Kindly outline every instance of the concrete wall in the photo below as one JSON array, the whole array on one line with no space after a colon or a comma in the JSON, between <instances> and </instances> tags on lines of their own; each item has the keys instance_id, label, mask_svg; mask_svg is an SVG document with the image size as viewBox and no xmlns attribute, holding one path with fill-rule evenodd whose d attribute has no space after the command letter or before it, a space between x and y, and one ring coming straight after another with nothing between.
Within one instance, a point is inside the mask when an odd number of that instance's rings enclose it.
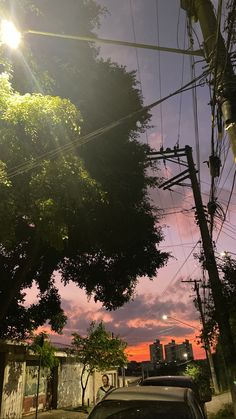
<instances>
[{"instance_id":1,"label":"concrete wall","mask_svg":"<svg viewBox=\"0 0 236 419\"><path fill-rule=\"evenodd\" d=\"M67 358L62 360L61 359L58 369L58 380L57 403L57 408L68 407L76 407L82 404L82 394L81 381L82 365L78 363L75 359L71 358ZM85 404L89 403L90 405L94 403L95 397L94 377L92 373L89 379L85 395Z\"/></svg>"},{"instance_id":2,"label":"concrete wall","mask_svg":"<svg viewBox=\"0 0 236 419\"><path fill-rule=\"evenodd\" d=\"M82 366L76 362L76 360L69 358L64 359L60 360L60 364L58 368L58 380L57 403L57 408L73 406L74 407L78 406L81 402L81 390L80 381Z\"/></svg>"},{"instance_id":3,"label":"concrete wall","mask_svg":"<svg viewBox=\"0 0 236 419\"><path fill-rule=\"evenodd\" d=\"M26 362L25 381L24 391L23 408L23 414L33 413L36 409L37 390L38 384L38 365L31 365ZM38 401L38 411L42 410L46 408L46 403L47 381L47 377L50 372L47 368L42 367L40 370L39 394Z\"/></svg>"},{"instance_id":4,"label":"concrete wall","mask_svg":"<svg viewBox=\"0 0 236 419\"><path fill-rule=\"evenodd\" d=\"M3 386L1 408L1 419L20 419L22 416L22 412L23 402L25 373L26 363L23 361L16 361L9 359L6 362L3 381Z\"/></svg>"},{"instance_id":5,"label":"concrete wall","mask_svg":"<svg viewBox=\"0 0 236 419\"><path fill-rule=\"evenodd\" d=\"M71 358L67 358L60 361L60 365L58 368L58 380L57 403L57 408L67 407L71 406L76 407L82 404L82 391L80 382L82 370L82 365L77 363L75 359ZM90 405L94 404L96 400L96 396L98 388L102 385L102 378L103 372L96 371L90 376L86 390L85 397L85 403ZM117 387L118 382L117 373L116 369L111 371L105 372L109 377L110 384Z\"/></svg>"},{"instance_id":6,"label":"concrete wall","mask_svg":"<svg viewBox=\"0 0 236 419\"><path fill-rule=\"evenodd\" d=\"M22 418L22 414L26 414L35 411L36 403L35 391L37 378L37 360L34 358L27 358L27 355L23 348L11 345L9 349L4 351L1 361L0 369L2 380L2 387L0 419L18 419ZM55 407L59 408L70 407L78 407L82 402L82 392L80 380L82 371L82 365L77 362L75 357L68 357L66 353L58 354L59 364L58 369L55 375L53 395L55 395ZM89 401L89 405L95 404L97 390L102 384L102 378L103 372L96 371L90 376L85 395L85 404ZM41 373L39 400L39 410L46 408L48 391L47 371L42 368ZM117 373L116 369L111 371L104 371L109 377L110 383L117 388L118 382Z\"/></svg>"}]
</instances>

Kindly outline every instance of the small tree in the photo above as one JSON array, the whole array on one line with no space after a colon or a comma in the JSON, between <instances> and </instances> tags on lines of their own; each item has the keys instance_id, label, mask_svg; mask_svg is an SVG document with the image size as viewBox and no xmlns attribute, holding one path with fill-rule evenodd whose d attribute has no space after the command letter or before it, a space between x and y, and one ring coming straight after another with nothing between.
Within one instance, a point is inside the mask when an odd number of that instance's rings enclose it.
<instances>
[{"instance_id":1,"label":"small tree","mask_svg":"<svg viewBox=\"0 0 236 419\"><path fill-rule=\"evenodd\" d=\"M90 375L96 369L102 371L114 367L123 367L127 362L127 357L125 353L126 343L117 336L115 337L105 329L103 322L97 324L92 321L88 329L88 333L87 337L83 337L77 333L73 333L73 338L72 343L76 350L77 358L83 365L81 376L82 398L82 406L84 406L85 393Z\"/></svg>"},{"instance_id":2,"label":"small tree","mask_svg":"<svg viewBox=\"0 0 236 419\"><path fill-rule=\"evenodd\" d=\"M199 391L199 395L201 400L211 400L210 376L208 367L205 362L197 361L199 362L191 362L191 363L187 365L185 370L184 375L190 376L196 384Z\"/></svg>"},{"instance_id":3,"label":"small tree","mask_svg":"<svg viewBox=\"0 0 236 419\"><path fill-rule=\"evenodd\" d=\"M37 383L36 406L35 419L37 419L38 413L39 388L40 384L40 377L41 367L44 367L52 369L54 367L58 364L58 360L55 356L55 348L53 347L48 339L48 335L44 332L43 332L34 337L32 345L30 347L39 358L38 373Z\"/></svg>"}]
</instances>

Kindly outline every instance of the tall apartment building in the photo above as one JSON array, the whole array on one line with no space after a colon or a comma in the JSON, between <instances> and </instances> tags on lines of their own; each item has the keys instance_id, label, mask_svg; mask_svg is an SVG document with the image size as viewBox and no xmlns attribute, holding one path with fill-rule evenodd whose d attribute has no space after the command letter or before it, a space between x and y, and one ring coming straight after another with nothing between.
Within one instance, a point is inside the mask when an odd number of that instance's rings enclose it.
<instances>
[{"instance_id":1,"label":"tall apartment building","mask_svg":"<svg viewBox=\"0 0 236 419\"><path fill-rule=\"evenodd\" d=\"M179 359L181 360L185 359L189 360L193 360L194 359L193 354L192 345L189 341L188 339L184 339L186 340L182 343L178 345Z\"/></svg>"},{"instance_id":2,"label":"tall apartment building","mask_svg":"<svg viewBox=\"0 0 236 419\"><path fill-rule=\"evenodd\" d=\"M179 344L177 344L172 338L171 342L166 345L164 345L165 356L165 360L167 363L176 362L182 362L188 360L192 360L194 359L193 355L192 344L186 339L183 343Z\"/></svg>"},{"instance_id":3,"label":"tall apartment building","mask_svg":"<svg viewBox=\"0 0 236 419\"><path fill-rule=\"evenodd\" d=\"M164 344L165 357L165 361L168 363L174 362L178 360L177 356L178 352L178 346L175 341L175 340L172 339L171 342L165 345Z\"/></svg>"},{"instance_id":4,"label":"tall apartment building","mask_svg":"<svg viewBox=\"0 0 236 419\"><path fill-rule=\"evenodd\" d=\"M149 347L150 355L150 359L152 364L155 365L158 363L163 362L164 359L163 354L163 345L161 344L159 339L156 339L153 344L150 344Z\"/></svg>"}]
</instances>

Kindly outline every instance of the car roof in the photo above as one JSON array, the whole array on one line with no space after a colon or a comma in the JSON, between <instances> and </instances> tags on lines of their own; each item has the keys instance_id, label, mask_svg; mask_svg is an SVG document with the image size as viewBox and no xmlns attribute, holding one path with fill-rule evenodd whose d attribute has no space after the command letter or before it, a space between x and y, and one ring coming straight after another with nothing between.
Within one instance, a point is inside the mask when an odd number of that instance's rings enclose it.
<instances>
[{"instance_id":1,"label":"car roof","mask_svg":"<svg viewBox=\"0 0 236 419\"><path fill-rule=\"evenodd\" d=\"M193 380L192 377L188 376L151 376L153 377L148 377L143 380L144 381L165 381L165 380L169 382L171 381L176 382L191 382L192 384Z\"/></svg>"},{"instance_id":2,"label":"car roof","mask_svg":"<svg viewBox=\"0 0 236 419\"><path fill-rule=\"evenodd\" d=\"M128 401L141 400L166 401L170 401L183 402L185 399L186 401L187 393L191 392L191 390L186 388L180 387L174 387L160 386L156 387L148 386L141 387L124 387L115 389L107 394L105 397L105 400L124 400Z\"/></svg>"}]
</instances>

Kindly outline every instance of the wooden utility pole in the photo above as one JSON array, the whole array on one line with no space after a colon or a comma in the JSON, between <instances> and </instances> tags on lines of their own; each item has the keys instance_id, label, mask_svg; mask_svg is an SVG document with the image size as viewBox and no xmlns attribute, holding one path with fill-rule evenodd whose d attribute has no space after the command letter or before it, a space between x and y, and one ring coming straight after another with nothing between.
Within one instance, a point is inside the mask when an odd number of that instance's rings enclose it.
<instances>
[{"instance_id":1,"label":"wooden utility pole","mask_svg":"<svg viewBox=\"0 0 236 419\"><path fill-rule=\"evenodd\" d=\"M215 89L213 100L217 101L221 108L226 130L228 133L235 161L236 163L236 79L230 57L224 42L220 29L220 19L218 22L214 12L213 3L209 0L180 0L181 6L187 13L189 17L199 21L203 37L205 57L209 65L209 68L213 76L213 81Z\"/></svg>"},{"instance_id":2,"label":"wooden utility pole","mask_svg":"<svg viewBox=\"0 0 236 419\"><path fill-rule=\"evenodd\" d=\"M220 334L222 338L223 346L223 353L227 370L227 374L229 379L231 393L235 411L235 418L236 416L236 388L234 383L236 378L236 352L231 328L229 319L229 315L227 307L227 303L224 298L222 284L219 275L214 253L214 250L207 223L202 201L200 190L197 179L196 172L193 160L191 147L187 146L185 147L189 170L189 174L193 192L200 231L205 258L206 268L208 272L209 280L210 285L215 308L217 322L219 327Z\"/></svg>"},{"instance_id":3,"label":"wooden utility pole","mask_svg":"<svg viewBox=\"0 0 236 419\"><path fill-rule=\"evenodd\" d=\"M229 319L229 314L223 292L222 284L219 275L216 263L212 241L209 231L202 201L201 194L196 174L196 171L192 155L192 148L189 146L185 146L185 149L180 149L174 148L174 150L169 149L159 152L150 152L150 159L153 160L162 159L180 164L188 168L178 175L168 180L159 186L160 188L167 189L175 185L180 184L184 180L188 178L190 179L193 193L198 221L205 258L206 270L208 271L209 281L215 308L216 317L222 341L222 348L234 407L235 416L236 418L236 385L234 384L236 381L236 351ZM181 161L181 164L179 158L183 156L187 157L187 163Z\"/></svg>"},{"instance_id":4,"label":"wooden utility pole","mask_svg":"<svg viewBox=\"0 0 236 419\"><path fill-rule=\"evenodd\" d=\"M215 394L219 394L219 388L216 374L212 355L209 341L208 337L206 333L206 325L205 318L202 306L202 301L200 296L199 285L197 280L192 280L184 281L184 280L181 282L193 283L194 285L194 291L196 292L197 304L199 310L203 331L203 336L204 346L210 370L213 385Z\"/></svg>"}]
</instances>

